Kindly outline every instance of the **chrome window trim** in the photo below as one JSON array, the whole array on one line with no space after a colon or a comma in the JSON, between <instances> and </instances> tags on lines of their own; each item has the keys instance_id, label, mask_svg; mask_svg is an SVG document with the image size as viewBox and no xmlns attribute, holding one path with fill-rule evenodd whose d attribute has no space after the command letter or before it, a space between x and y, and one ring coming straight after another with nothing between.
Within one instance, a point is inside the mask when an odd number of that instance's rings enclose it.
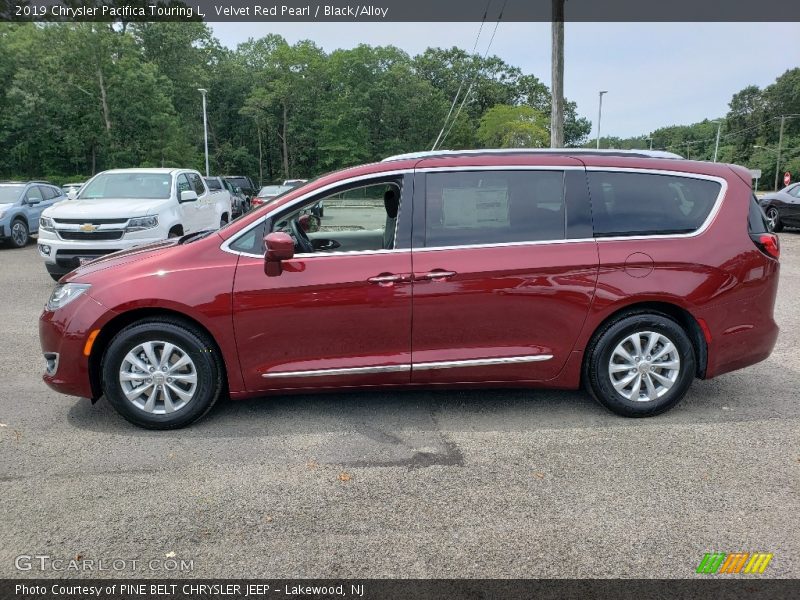
<instances>
[{"instance_id":1,"label":"chrome window trim","mask_svg":"<svg viewBox=\"0 0 800 600\"><path fill-rule=\"evenodd\" d=\"M308 370L290 371L274 371L262 374L262 378L299 377L309 377L328 376L351 375L411 371L411 365L407 363L395 365L339 368Z\"/></svg>"},{"instance_id":2,"label":"chrome window trim","mask_svg":"<svg viewBox=\"0 0 800 600\"><path fill-rule=\"evenodd\" d=\"M629 167L530 165L492 165L490 166L451 166L429 167L415 170L410 168L386 171L357 176L332 183L305 194L269 213L220 245L220 250L236 255L259 258L263 255L241 252L231 249L230 245L272 216L276 212L303 202L318 194L340 186L365 180L391 176L444 171L517 170L583 170L587 172L626 172L661 175L713 181L721 186L713 207L703 224L694 232L678 234L670 234L622 235L610 237L600 237L514 242L487 244L474 244L404 249L352 251L323 253L296 253L295 258L307 258L329 256L364 255L404 252L425 252L460 249L473 249L551 244L578 243L593 241L600 243L608 241L661 239L679 239L696 237L705 232L712 224L719 212L729 184L723 177L689 172L660 169Z\"/></svg>"},{"instance_id":3,"label":"chrome window trim","mask_svg":"<svg viewBox=\"0 0 800 600\"><path fill-rule=\"evenodd\" d=\"M414 169L406 168L379 172L356 176L336 181L306 193L291 201L269 212L246 228L222 243L219 248L225 252L240 256L262 258L262 254L254 254L233 250L229 246L253 229L259 226L275 213L302 203L317 195L338 187L371 179L377 179L399 175L413 174ZM323 253L321 254L313 253L296 254L295 258L307 258L321 256L362 254L387 253L401 251L410 251L410 249L390 250L377 250L338 252ZM399 214L396 223L399 223Z\"/></svg>"},{"instance_id":4,"label":"chrome window trim","mask_svg":"<svg viewBox=\"0 0 800 600\"><path fill-rule=\"evenodd\" d=\"M339 368L290 371L274 371L262 374L262 378L303 377L311 377L349 375L369 374L410 371L432 370L456 368L502 365L526 363L547 361L554 357L550 354L536 354L519 356L476 359L469 359L446 361L435 361L409 364L409 363L394 365Z\"/></svg>"},{"instance_id":5,"label":"chrome window trim","mask_svg":"<svg viewBox=\"0 0 800 600\"><path fill-rule=\"evenodd\" d=\"M412 364L412 371L472 367L525 363L546 361L552 359L554 355L548 354L537 354L535 355L526 355L522 356L456 360L450 361L439 361L415 363Z\"/></svg>"},{"instance_id":6,"label":"chrome window trim","mask_svg":"<svg viewBox=\"0 0 800 600\"><path fill-rule=\"evenodd\" d=\"M696 237L704 233L712 224L719 212L728 188L728 183L724 178L716 176L696 173L659 169L652 169L629 167L609 167L591 166L586 168L586 172L623 172L662 175L711 181L720 184L720 190L709 214L699 228L689 233L640 234L636 234L594 237L598 243L610 241L661 239L683 239Z\"/></svg>"}]
</instances>

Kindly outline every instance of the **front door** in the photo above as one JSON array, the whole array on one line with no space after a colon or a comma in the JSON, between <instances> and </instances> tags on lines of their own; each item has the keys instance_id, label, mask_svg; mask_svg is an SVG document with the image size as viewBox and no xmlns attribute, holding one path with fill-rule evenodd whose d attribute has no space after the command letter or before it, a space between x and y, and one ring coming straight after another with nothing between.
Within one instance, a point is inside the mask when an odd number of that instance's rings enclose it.
<instances>
[{"instance_id":1,"label":"front door","mask_svg":"<svg viewBox=\"0 0 800 600\"><path fill-rule=\"evenodd\" d=\"M411 356L411 259L409 228L398 226L398 208L410 202L411 184L400 177L336 188L335 193L320 193L280 211L230 246L241 252L234 283L234 327L244 381L249 391L398 384L409 383ZM296 257L284 262L281 275L266 277L260 241L267 231L284 231L296 238ZM320 221L309 212L321 199L324 203L324 216Z\"/></svg>"},{"instance_id":2,"label":"front door","mask_svg":"<svg viewBox=\"0 0 800 600\"><path fill-rule=\"evenodd\" d=\"M585 177L583 168L518 170L433 171L419 174L415 205L425 212L425 219L415 219L414 227L424 227L425 236L414 235L414 309L412 339L413 365L412 382L427 383L542 381L555 377L564 366L584 322L594 294L598 265L597 245L584 228L586 239L568 239L565 181L574 182L588 212Z\"/></svg>"}]
</instances>

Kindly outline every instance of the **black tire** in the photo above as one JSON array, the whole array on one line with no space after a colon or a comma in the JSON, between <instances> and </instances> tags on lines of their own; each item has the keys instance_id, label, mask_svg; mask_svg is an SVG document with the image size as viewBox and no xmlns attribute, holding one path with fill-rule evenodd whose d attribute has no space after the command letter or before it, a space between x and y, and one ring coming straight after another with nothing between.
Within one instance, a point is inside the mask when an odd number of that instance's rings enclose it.
<instances>
[{"instance_id":1,"label":"black tire","mask_svg":"<svg viewBox=\"0 0 800 600\"><path fill-rule=\"evenodd\" d=\"M782 231L784 227L783 223L780 221L779 212L775 207L769 207L766 212L767 217L770 224L770 230L773 232L778 233Z\"/></svg>"},{"instance_id":2,"label":"black tire","mask_svg":"<svg viewBox=\"0 0 800 600\"><path fill-rule=\"evenodd\" d=\"M183 235L182 231L176 228L171 230L170 230L168 234L168 238L177 238L182 236Z\"/></svg>"},{"instance_id":3,"label":"black tire","mask_svg":"<svg viewBox=\"0 0 800 600\"><path fill-rule=\"evenodd\" d=\"M15 248L25 248L30 240L30 235L27 223L22 219L17 218L11 223L9 236L8 240L10 245Z\"/></svg>"},{"instance_id":4,"label":"black tire","mask_svg":"<svg viewBox=\"0 0 800 600\"><path fill-rule=\"evenodd\" d=\"M114 337L105 352L102 361L103 389L105 396L116 410L129 422L144 428L162 430L182 428L202 418L216 403L224 388L222 360L214 344L205 333L190 325L176 319L164 318L137 322L125 328ZM157 414L138 407L126 397L119 377L126 355L140 344L157 341L173 344L188 355L193 364L196 377L196 386L191 397L184 406L171 413ZM162 407L167 406L163 401L163 392L158 392L157 398L162 398ZM177 398L173 392L170 396Z\"/></svg>"},{"instance_id":5,"label":"black tire","mask_svg":"<svg viewBox=\"0 0 800 600\"><path fill-rule=\"evenodd\" d=\"M665 314L649 311L638 311L626 314L602 327L595 335L587 350L584 368L584 378L587 388L595 399L614 413L627 417L646 417L658 415L672 408L684 397L694 378L696 371L696 358L691 340L681 325ZM612 356L619 344L637 332L654 332L666 337L675 347L680 364L671 387L653 400L638 400L630 399L615 389L610 371ZM644 382L648 380L656 387L662 385L647 371L647 365L642 365L646 372L639 377L637 368L613 375L622 379L632 374L635 380L637 376ZM659 368L653 360L654 370L663 375L670 373ZM632 384L631 397L635 394Z\"/></svg>"}]
</instances>

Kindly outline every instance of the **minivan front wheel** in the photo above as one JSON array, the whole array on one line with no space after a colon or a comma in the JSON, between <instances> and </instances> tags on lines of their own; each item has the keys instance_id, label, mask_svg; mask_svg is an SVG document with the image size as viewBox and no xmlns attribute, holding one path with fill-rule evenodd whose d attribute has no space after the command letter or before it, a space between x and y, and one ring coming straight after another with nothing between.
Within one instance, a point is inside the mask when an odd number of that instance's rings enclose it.
<instances>
[{"instance_id":1,"label":"minivan front wheel","mask_svg":"<svg viewBox=\"0 0 800 600\"><path fill-rule=\"evenodd\" d=\"M682 327L668 316L656 313L636 313L627 316L607 326L598 333L589 349L585 375L590 391L599 402L615 413L628 417L654 416L668 410L683 398L692 382L696 370L694 351L691 341Z\"/></svg>"},{"instance_id":2,"label":"minivan front wheel","mask_svg":"<svg viewBox=\"0 0 800 600\"><path fill-rule=\"evenodd\" d=\"M104 355L102 366L104 393L116 410L131 423L150 429L172 429L185 426L203 417L217 401L223 389L223 370L217 350L206 334L179 321L169 319L138 322L125 328L114 337Z\"/></svg>"}]
</instances>

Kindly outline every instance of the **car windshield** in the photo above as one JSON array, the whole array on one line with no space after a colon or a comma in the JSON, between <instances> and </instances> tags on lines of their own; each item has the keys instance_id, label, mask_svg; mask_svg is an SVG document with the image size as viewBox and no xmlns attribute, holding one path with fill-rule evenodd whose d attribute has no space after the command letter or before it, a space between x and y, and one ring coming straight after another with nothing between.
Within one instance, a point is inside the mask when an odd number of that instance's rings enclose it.
<instances>
[{"instance_id":1,"label":"car windshield","mask_svg":"<svg viewBox=\"0 0 800 600\"><path fill-rule=\"evenodd\" d=\"M271 185L262 187L258 195L260 197L271 197L281 195L294 188L291 186L275 185Z\"/></svg>"},{"instance_id":2,"label":"car windshield","mask_svg":"<svg viewBox=\"0 0 800 600\"><path fill-rule=\"evenodd\" d=\"M110 173L100 174L82 189L79 198L84 199L107 199L111 198L120 199L169 199L171 191L172 175L164 173L126 172L128 173Z\"/></svg>"},{"instance_id":3,"label":"car windshield","mask_svg":"<svg viewBox=\"0 0 800 600\"><path fill-rule=\"evenodd\" d=\"M17 202L24 187L24 185L14 184L0 184L0 203L6 203Z\"/></svg>"}]
</instances>

